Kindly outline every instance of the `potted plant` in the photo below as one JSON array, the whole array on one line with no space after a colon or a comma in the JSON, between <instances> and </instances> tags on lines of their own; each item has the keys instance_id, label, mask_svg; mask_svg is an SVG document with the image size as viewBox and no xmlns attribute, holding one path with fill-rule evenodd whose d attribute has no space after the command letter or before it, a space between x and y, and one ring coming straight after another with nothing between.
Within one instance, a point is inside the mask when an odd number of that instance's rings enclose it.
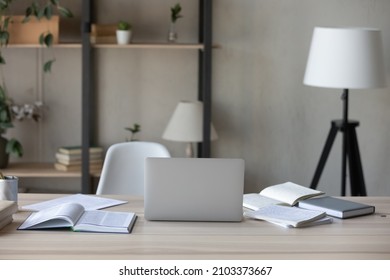
<instances>
[{"instance_id":1,"label":"potted plant","mask_svg":"<svg viewBox=\"0 0 390 280\"><path fill-rule=\"evenodd\" d=\"M23 23L28 23L32 17L38 20L45 19L50 20L56 11L60 16L68 18L72 18L73 16L72 12L68 9L62 6L59 0L48 0L39 2L37 1L32 1L25 6L25 13ZM15 1L11 0L1 0L0 3L0 64L4 64L7 62L2 55L2 48L7 46L11 35L8 30L9 26L12 24L12 15L9 14ZM47 47L51 47L53 43L53 34L48 30L42 33L37 40L41 45ZM43 67L45 72L51 72L51 67L55 60L53 57L46 62Z\"/></svg>"},{"instance_id":2,"label":"potted plant","mask_svg":"<svg viewBox=\"0 0 390 280\"><path fill-rule=\"evenodd\" d=\"M23 149L21 143L15 139L7 139L4 135L8 129L13 127L11 111L12 101L8 96L7 88L5 84L5 80L3 76L0 82L0 168L5 168L8 164L9 154L14 154L19 157L23 155ZM47 0L39 2L37 1L32 1L25 6L25 13L23 23L28 23L31 18L36 18L38 21L44 18L50 20L56 10L60 16L69 18L73 17L72 12L60 4L60 0ZM12 21L12 16L10 12L14 3L18 1L8 0L0 0L0 68L6 64L6 60L3 55L2 50L8 45L11 35L8 29ZM41 45L50 48L53 43L53 35L49 30L39 35L38 41ZM43 66L44 72L50 72L55 59L53 58L45 62Z\"/></svg>"},{"instance_id":3,"label":"potted plant","mask_svg":"<svg viewBox=\"0 0 390 280\"><path fill-rule=\"evenodd\" d=\"M131 40L131 25L129 22L121 20L121 21L118 22L117 27L116 33L117 41L118 44L121 45L129 44Z\"/></svg>"},{"instance_id":4,"label":"potted plant","mask_svg":"<svg viewBox=\"0 0 390 280\"><path fill-rule=\"evenodd\" d=\"M136 123L132 126L134 127L126 127L125 130L129 131L131 134L130 138L127 138L126 141L136 141L137 139L135 137L136 134L141 131L141 126L138 124Z\"/></svg>"},{"instance_id":5,"label":"potted plant","mask_svg":"<svg viewBox=\"0 0 390 280\"><path fill-rule=\"evenodd\" d=\"M168 42L176 42L176 41L178 37L176 30L176 22L178 19L184 17L180 14L182 10L182 9L181 5L178 3L171 7L170 25L168 35Z\"/></svg>"}]
</instances>

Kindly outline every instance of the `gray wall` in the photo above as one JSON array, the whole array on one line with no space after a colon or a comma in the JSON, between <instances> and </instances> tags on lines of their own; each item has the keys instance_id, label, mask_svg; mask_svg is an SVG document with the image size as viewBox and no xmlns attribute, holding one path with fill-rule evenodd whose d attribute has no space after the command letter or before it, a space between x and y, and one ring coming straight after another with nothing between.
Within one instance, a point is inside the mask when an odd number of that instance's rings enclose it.
<instances>
[{"instance_id":1,"label":"gray wall","mask_svg":"<svg viewBox=\"0 0 390 280\"><path fill-rule=\"evenodd\" d=\"M312 33L314 26L367 26L382 29L388 77L390 64L390 0L214 0L213 41L221 47L213 51L213 122L220 138L212 144L213 157L240 157L246 160L246 192L256 192L269 185L290 181L304 185L309 185L330 127L330 121L342 117L341 90L309 87L302 83ZM184 156L185 144L161 140L161 134L178 101L185 99L195 100L197 93L197 52L185 50L134 50L98 49L96 53L96 92L98 103L96 142L105 147L124 140L127 135L124 128L138 122L142 125L141 140L158 141L166 145L174 156ZM28 122L18 123L16 128L9 132L21 138L26 150L24 161L49 161L54 159L54 154L58 146L79 143L81 136L81 49L66 49L56 50L57 61L50 76L43 76L43 90L39 91L40 74L37 70L41 60L35 58L39 50L12 50L7 51L6 77L12 97L19 102L27 102L42 96L47 106L43 123L37 124ZM361 124L357 131L368 195L390 195L390 131L388 127L390 119L389 105L390 101L390 87L385 89L355 90L350 93L350 117L359 120ZM123 18L129 18L134 26L134 41L165 41L168 24L169 7L178 1L131 1L117 0L115 7L109 7L110 1L99 0L98 20L103 23L111 23ZM340 195L341 147L341 134L337 137L320 182L320 188L331 195ZM179 42L194 42L197 35L197 0L182 0L184 18L178 22ZM73 182L61 188L74 188Z\"/></svg>"}]
</instances>

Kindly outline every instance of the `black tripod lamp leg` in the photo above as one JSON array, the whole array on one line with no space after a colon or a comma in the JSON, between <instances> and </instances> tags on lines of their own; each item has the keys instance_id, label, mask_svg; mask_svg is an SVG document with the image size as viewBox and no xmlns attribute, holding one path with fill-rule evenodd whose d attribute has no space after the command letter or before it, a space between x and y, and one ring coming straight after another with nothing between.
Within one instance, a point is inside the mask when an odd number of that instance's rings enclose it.
<instances>
[{"instance_id":1,"label":"black tripod lamp leg","mask_svg":"<svg viewBox=\"0 0 390 280\"><path fill-rule=\"evenodd\" d=\"M349 131L348 155L349 161L350 172L351 194L353 196L367 196L365 185L362 165L360 155L357 138L356 132L355 128L350 128Z\"/></svg>"},{"instance_id":2,"label":"black tripod lamp leg","mask_svg":"<svg viewBox=\"0 0 390 280\"><path fill-rule=\"evenodd\" d=\"M316 189L327 159L336 136L338 129L332 122L332 124L324 147L318 164L315 172L314 176L310 185L310 188L315 189Z\"/></svg>"}]
</instances>

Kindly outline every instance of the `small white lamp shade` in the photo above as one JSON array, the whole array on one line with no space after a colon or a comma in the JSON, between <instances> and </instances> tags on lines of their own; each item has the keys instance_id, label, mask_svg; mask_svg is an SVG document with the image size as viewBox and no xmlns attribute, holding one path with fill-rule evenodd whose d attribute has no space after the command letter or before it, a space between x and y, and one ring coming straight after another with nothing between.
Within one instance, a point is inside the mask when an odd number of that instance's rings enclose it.
<instances>
[{"instance_id":1,"label":"small white lamp shade","mask_svg":"<svg viewBox=\"0 0 390 280\"><path fill-rule=\"evenodd\" d=\"M167 140L183 142L203 142L203 103L199 101L189 102L191 101L181 101L177 106L163 134L162 138ZM218 138L217 134L212 124L211 125L211 140L214 140Z\"/></svg>"},{"instance_id":2,"label":"small white lamp shade","mask_svg":"<svg viewBox=\"0 0 390 280\"><path fill-rule=\"evenodd\" d=\"M332 28L316 27L314 31L304 79L304 84L312 86L330 88L353 89L376 88L386 87L386 80L382 42L381 33L379 29L361 28Z\"/></svg>"}]
</instances>

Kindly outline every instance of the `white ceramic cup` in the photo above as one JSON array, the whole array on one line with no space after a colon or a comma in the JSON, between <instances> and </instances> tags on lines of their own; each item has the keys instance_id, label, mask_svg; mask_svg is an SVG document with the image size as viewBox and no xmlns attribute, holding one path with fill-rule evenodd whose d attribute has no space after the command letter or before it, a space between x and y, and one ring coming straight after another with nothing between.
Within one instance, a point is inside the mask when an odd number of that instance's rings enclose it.
<instances>
[{"instance_id":1,"label":"white ceramic cup","mask_svg":"<svg viewBox=\"0 0 390 280\"><path fill-rule=\"evenodd\" d=\"M9 200L17 202L18 198L18 177L14 176L5 176L5 179L0 179L0 200Z\"/></svg>"}]
</instances>

